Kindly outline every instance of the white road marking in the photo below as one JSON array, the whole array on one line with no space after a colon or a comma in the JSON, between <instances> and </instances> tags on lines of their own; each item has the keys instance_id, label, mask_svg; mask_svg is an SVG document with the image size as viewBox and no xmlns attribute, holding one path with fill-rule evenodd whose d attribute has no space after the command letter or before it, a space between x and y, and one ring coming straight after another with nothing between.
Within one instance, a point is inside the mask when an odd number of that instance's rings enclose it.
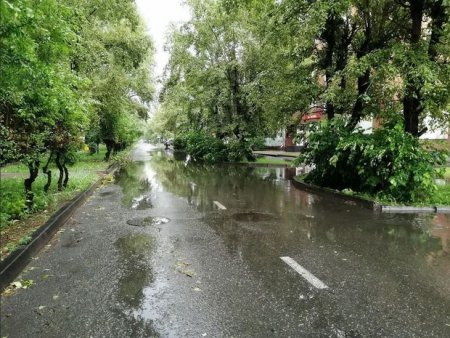
<instances>
[{"instance_id":1,"label":"white road marking","mask_svg":"<svg viewBox=\"0 0 450 338\"><path fill-rule=\"evenodd\" d=\"M227 208L219 202L218 201L214 201L214 203L218 208L222 210L226 210Z\"/></svg>"},{"instance_id":2,"label":"white road marking","mask_svg":"<svg viewBox=\"0 0 450 338\"><path fill-rule=\"evenodd\" d=\"M297 272L312 285L317 288L320 289L326 289L329 287L326 285L316 277L307 270L297 263L296 261L289 257L280 257L282 260Z\"/></svg>"}]
</instances>

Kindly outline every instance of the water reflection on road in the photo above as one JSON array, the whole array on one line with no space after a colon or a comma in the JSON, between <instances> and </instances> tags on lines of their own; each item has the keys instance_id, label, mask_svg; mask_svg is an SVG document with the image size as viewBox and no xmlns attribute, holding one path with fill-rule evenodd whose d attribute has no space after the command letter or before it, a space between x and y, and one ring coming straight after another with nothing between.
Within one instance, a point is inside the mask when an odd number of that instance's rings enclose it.
<instances>
[{"instance_id":1,"label":"water reflection on road","mask_svg":"<svg viewBox=\"0 0 450 338\"><path fill-rule=\"evenodd\" d=\"M449 252L450 230L449 214L381 214L372 212L332 198L321 197L299 190L292 186L289 180L295 173L289 168L253 168L192 165L185 166L183 162L167 158L163 152L155 152L149 163L136 163L132 170L140 173L144 179L159 183L158 187L186 198L187 202L203 212L213 212L215 208L213 201L217 200L226 205L228 210L257 210L275 214L283 221L277 223L274 230L289 237L293 228L301 228L308 240L324 238L330 241L348 241L355 240L375 244L375 242L386 241L390 246L426 256L432 254L437 257L446 257Z\"/></svg>"},{"instance_id":2,"label":"water reflection on road","mask_svg":"<svg viewBox=\"0 0 450 338\"><path fill-rule=\"evenodd\" d=\"M420 299L428 299L426 307L430 306L441 297L450 302L450 219L448 214L384 214L375 212L329 197L315 195L296 189L289 180L296 172L286 168L254 168L230 166L208 166L192 163L186 164L183 156L153 149L147 156L141 154L140 161L132 164L118 175L117 181L122 187L124 195L122 202L128 208L156 208L160 202L158 193L169 192L182 198L222 240L231 255L242 261L257 275L278 265L280 256L290 255L308 258L314 256L327 270L331 285L337 285L348 274L357 281L361 273L375 284L373 294L389 303L389 297L407 298L406 303L409 307L417 300L403 294L415 288L429 287L430 291L423 292ZM267 288L274 290L284 287L278 275L268 272L263 275ZM215 202L219 202L227 210L220 210ZM342 271L340 264L346 264L348 272ZM376 285L377 281L385 285Z\"/></svg>"}]
</instances>

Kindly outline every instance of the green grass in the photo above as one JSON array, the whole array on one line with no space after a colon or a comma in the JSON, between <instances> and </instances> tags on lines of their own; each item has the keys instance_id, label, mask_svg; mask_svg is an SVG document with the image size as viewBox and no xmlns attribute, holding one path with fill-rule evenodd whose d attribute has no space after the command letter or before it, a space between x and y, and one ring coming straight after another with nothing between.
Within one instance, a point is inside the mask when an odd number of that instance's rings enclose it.
<instances>
[{"instance_id":1,"label":"green grass","mask_svg":"<svg viewBox=\"0 0 450 338\"><path fill-rule=\"evenodd\" d=\"M444 177L446 178L450 178L450 167L447 167L445 170Z\"/></svg>"},{"instance_id":2,"label":"green grass","mask_svg":"<svg viewBox=\"0 0 450 338\"><path fill-rule=\"evenodd\" d=\"M57 183L59 172L53 160L49 168L52 172L52 183L47 194L42 190L47 181L46 175L42 173L42 165L47 161L47 157L42 159L39 175L32 187L34 195L34 205L32 211L25 211L24 177L2 177L0 184L0 228L4 228L13 221L27 218L50 207L57 205L61 202L72 198L78 193L86 189L98 179L97 171L103 171L108 167L108 163L103 160L106 150L104 146L100 146L100 152L92 155L85 151L80 151L77 155L77 162L68 167L69 171L69 178L68 187L61 192L57 190ZM25 164L19 163L8 165L0 170L3 173L9 173L28 174L28 169Z\"/></svg>"},{"instance_id":3,"label":"green grass","mask_svg":"<svg viewBox=\"0 0 450 338\"><path fill-rule=\"evenodd\" d=\"M105 167L104 157L106 152L106 148L104 145L100 145L100 149L98 154L96 153L92 155L85 151L81 151L76 154L77 161L73 165L69 166L69 171L82 170L103 170ZM28 173L28 167L23 163L13 163L15 164L10 164L0 169L1 173ZM57 172L58 170L53 160L48 168L53 172ZM48 156L41 158L41 165L43 165L48 161Z\"/></svg>"},{"instance_id":4,"label":"green grass","mask_svg":"<svg viewBox=\"0 0 450 338\"><path fill-rule=\"evenodd\" d=\"M414 203L407 203L408 205L415 206L450 206L450 183L445 185L441 185L437 186L437 190L427 201ZM390 201L386 201L367 194L360 194L355 192L347 193L347 195L359 197L366 199L375 201L381 204L388 205L405 205L401 203L397 203ZM306 175L296 176L295 179L300 182L304 182L303 181ZM447 168L447 173L450 172L449 168ZM344 194L345 192L340 191Z\"/></svg>"},{"instance_id":5,"label":"green grass","mask_svg":"<svg viewBox=\"0 0 450 338\"><path fill-rule=\"evenodd\" d=\"M69 180L67 188L60 192L57 189L57 175L53 175L52 184L47 194L42 190L46 182L46 177L42 175L38 177L34 183L32 188L34 195L34 204L33 209L29 212L25 211L25 203L24 182L23 178L4 178L1 180L0 199L0 219L1 223L0 228L7 226L11 221L25 218L35 213L40 212L63 201L73 198L78 193L86 189L98 179L98 175L94 172L80 171L69 171Z\"/></svg>"},{"instance_id":6,"label":"green grass","mask_svg":"<svg viewBox=\"0 0 450 338\"><path fill-rule=\"evenodd\" d=\"M438 189L431 199L431 204L436 205L443 205L450 206L450 184L446 184L448 185L438 186Z\"/></svg>"},{"instance_id":7,"label":"green grass","mask_svg":"<svg viewBox=\"0 0 450 338\"><path fill-rule=\"evenodd\" d=\"M0 259L3 259L19 246L28 243L35 230L47 221L51 214L57 210L63 203L73 198L79 193L87 189L99 179L98 171L104 171L111 163L121 164L125 163L130 151L124 151L112 157L109 163L103 161L106 150L102 147L99 154L90 155L87 151L77 153L78 160L75 164L69 167L69 179L68 186L62 191L57 191L57 183L59 172L53 163L50 168L52 172L52 182L48 193L43 192L43 188L47 181L47 177L40 168L39 176L33 184L32 188L34 195L34 204L31 211L26 210L24 186L24 179L27 175L16 176L12 175L7 175L0 180L0 222L1 238ZM2 169L2 173L25 173L29 172L25 165L15 164Z\"/></svg>"},{"instance_id":8,"label":"green grass","mask_svg":"<svg viewBox=\"0 0 450 338\"><path fill-rule=\"evenodd\" d=\"M287 160L275 158L263 157L259 157L256 159L257 160L252 162L248 161L242 161L239 163L247 163L266 164L285 165L289 165L293 163L292 162Z\"/></svg>"}]
</instances>

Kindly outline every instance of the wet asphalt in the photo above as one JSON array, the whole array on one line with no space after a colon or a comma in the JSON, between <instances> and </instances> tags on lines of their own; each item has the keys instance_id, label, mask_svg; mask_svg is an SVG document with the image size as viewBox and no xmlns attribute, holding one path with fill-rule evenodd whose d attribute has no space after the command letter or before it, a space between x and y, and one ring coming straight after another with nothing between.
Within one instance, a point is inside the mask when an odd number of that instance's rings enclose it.
<instances>
[{"instance_id":1,"label":"wet asphalt","mask_svg":"<svg viewBox=\"0 0 450 338\"><path fill-rule=\"evenodd\" d=\"M450 337L450 215L380 214L340 201L303 192L292 187L289 178L294 174L288 169L209 167L190 164L141 142L133 152L134 163L117 175L116 182L101 187L72 217L50 243L27 267L17 280L33 280L33 286L1 298L1 337L378 337ZM327 285L328 289L317 289L279 258L289 256Z\"/></svg>"}]
</instances>

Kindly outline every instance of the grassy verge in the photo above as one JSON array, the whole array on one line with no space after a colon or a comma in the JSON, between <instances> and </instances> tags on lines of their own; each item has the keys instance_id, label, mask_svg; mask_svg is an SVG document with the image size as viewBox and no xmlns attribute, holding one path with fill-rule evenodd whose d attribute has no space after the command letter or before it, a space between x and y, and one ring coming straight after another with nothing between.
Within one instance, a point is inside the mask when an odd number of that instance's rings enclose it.
<instances>
[{"instance_id":1,"label":"grassy verge","mask_svg":"<svg viewBox=\"0 0 450 338\"><path fill-rule=\"evenodd\" d=\"M58 170L53 168L52 184L47 194L42 190L46 182L46 176L41 173L33 184L34 200L34 206L32 212L25 211L25 198L23 180L25 179L19 175L15 178L14 174L26 174L27 170L26 166L18 164L8 166L2 169L2 174L7 173L1 180L0 189L0 229L1 235L0 250L1 260L19 245L25 245L30 241L32 233L40 226L46 222L51 215L56 210L79 193L87 189L99 178L101 173L107 168L109 164L103 161L104 151L98 154L90 155L87 153L80 153L78 162L69 168L69 180L67 188L63 191L57 191Z\"/></svg>"},{"instance_id":2,"label":"grassy verge","mask_svg":"<svg viewBox=\"0 0 450 338\"><path fill-rule=\"evenodd\" d=\"M272 164L287 165L291 165L292 163L292 162L287 160L275 158L263 157L259 157L254 161L250 162L246 160L244 161L239 162L242 163L247 163L266 164Z\"/></svg>"},{"instance_id":3,"label":"grassy verge","mask_svg":"<svg viewBox=\"0 0 450 338\"><path fill-rule=\"evenodd\" d=\"M409 206L450 206L450 183L445 185L437 186L437 190L429 200L423 202L413 203L408 203ZM403 205L404 204L397 203L390 201L386 201L370 195L364 194L360 194L353 192L337 191L347 195L359 197L364 199L371 200L384 205L395 206ZM295 179L300 182L304 182L305 175L301 176L296 176Z\"/></svg>"},{"instance_id":4,"label":"grassy verge","mask_svg":"<svg viewBox=\"0 0 450 338\"><path fill-rule=\"evenodd\" d=\"M445 171L444 176L446 178L450 178L450 167L447 167Z\"/></svg>"}]
</instances>

